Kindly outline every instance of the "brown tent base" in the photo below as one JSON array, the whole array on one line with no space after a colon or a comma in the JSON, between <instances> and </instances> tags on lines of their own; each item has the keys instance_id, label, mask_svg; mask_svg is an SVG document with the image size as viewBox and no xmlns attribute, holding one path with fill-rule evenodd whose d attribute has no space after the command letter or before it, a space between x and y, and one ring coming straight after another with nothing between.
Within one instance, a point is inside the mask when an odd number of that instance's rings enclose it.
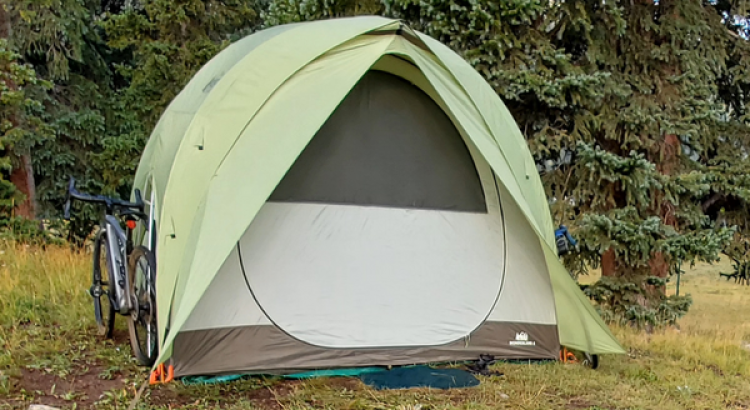
<instances>
[{"instance_id":1,"label":"brown tent base","mask_svg":"<svg viewBox=\"0 0 750 410\"><path fill-rule=\"evenodd\" d=\"M176 377L208 374L212 375L261 372L265 374L283 374L320 369L435 363L476 360L484 354L507 360L524 359L557 359L559 355L559 342L555 325L493 322L486 322L468 337L442 346L426 346L395 348L358 349L327 348L310 345L293 338L274 326L249 326L181 332L176 339L173 360ZM257 355L251 352L264 352Z\"/></svg>"}]
</instances>

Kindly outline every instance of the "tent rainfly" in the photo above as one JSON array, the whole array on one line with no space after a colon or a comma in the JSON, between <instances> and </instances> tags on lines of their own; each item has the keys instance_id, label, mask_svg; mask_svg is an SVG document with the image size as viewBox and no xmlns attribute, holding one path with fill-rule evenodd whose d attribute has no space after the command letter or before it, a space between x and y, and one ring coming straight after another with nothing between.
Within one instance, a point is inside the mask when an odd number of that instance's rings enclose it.
<instances>
[{"instance_id":1,"label":"tent rainfly","mask_svg":"<svg viewBox=\"0 0 750 410\"><path fill-rule=\"evenodd\" d=\"M504 359L557 359L561 345L599 355L624 351L557 258L551 215L543 187L528 147L512 116L495 92L469 64L443 44L394 20L370 16L285 25L262 30L234 43L206 64L167 108L149 139L133 184L151 198L152 236L157 256L157 293L160 354L157 363L173 363L175 376L232 373L291 373L299 370L473 360L483 353Z\"/></svg>"}]
</instances>

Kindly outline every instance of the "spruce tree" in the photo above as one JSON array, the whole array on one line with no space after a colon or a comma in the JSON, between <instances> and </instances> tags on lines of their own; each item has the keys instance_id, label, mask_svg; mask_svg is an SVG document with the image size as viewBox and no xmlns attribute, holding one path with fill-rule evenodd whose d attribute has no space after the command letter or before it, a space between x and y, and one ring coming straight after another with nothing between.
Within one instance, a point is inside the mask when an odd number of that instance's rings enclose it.
<instances>
[{"instance_id":1,"label":"spruce tree","mask_svg":"<svg viewBox=\"0 0 750 410\"><path fill-rule=\"evenodd\" d=\"M0 229L15 229L19 227L16 213L19 205L29 200L24 192L15 185L19 183L13 177L13 172L24 164L23 156L28 156L31 148L50 136L51 130L41 118L44 108L38 96L52 85L40 79L32 67L21 62L21 56L11 49L6 39L0 39Z\"/></svg>"},{"instance_id":2,"label":"spruce tree","mask_svg":"<svg viewBox=\"0 0 750 410\"><path fill-rule=\"evenodd\" d=\"M749 2L724 1L711 1L709 5L714 8L729 35L724 37L724 47L726 51L725 68L717 79L717 98L724 111L720 122L719 135L711 149L707 151L701 162L705 165L711 182L711 189L699 199L702 211L718 223L737 227L737 232L728 246L724 250L734 263L736 272L750 268L750 173L750 164L748 156L750 152L750 85L750 18Z\"/></svg>"},{"instance_id":3,"label":"spruce tree","mask_svg":"<svg viewBox=\"0 0 750 410\"><path fill-rule=\"evenodd\" d=\"M723 196L747 190L747 180L730 170L721 152L733 151L735 156L743 151L748 134L747 121L728 120L728 107L719 94L721 79L740 69L730 62L731 55L746 47L743 40L730 32L713 6L696 0L652 1L619 2L617 16L595 1L578 1L574 16L589 21L586 30L569 30L558 37L558 44L567 49L581 49L591 69L610 73L606 86L610 91L598 110L577 113L575 130L562 144L575 154L575 160L550 174L546 179L552 195L565 199L552 208L563 219L572 219L582 240L582 251L574 262L582 270L592 265L601 267L604 278L586 290L610 320L648 325L672 323L686 311L690 303L689 297L665 297L665 278L684 264L697 260L714 261L726 247L736 228L728 224L718 224L709 204L713 195ZM746 196L733 196L742 204ZM746 167L735 161L733 166Z\"/></svg>"},{"instance_id":4,"label":"spruce tree","mask_svg":"<svg viewBox=\"0 0 750 410\"><path fill-rule=\"evenodd\" d=\"M126 195L145 138L142 128L117 96L117 89L123 85L123 78L113 70L125 58L107 47L102 38L103 30L99 27L100 17L105 10L118 10L123 4L117 1L83 1L57 0L46 2L31 0L0 0L5 15L12 28L9 32L9 47L19 55L20 61L29 65L52 87L37 97L44 108L39 117L52 132L47 138L27 144L33 167L34 184L39 208L38 217L47 218L60 216L69 176L78 178L81 189L113 195ZM78 236L85 235L98 215L98 210L86 205L73 225L73 230Z\"/></svg>"}]
</instances>

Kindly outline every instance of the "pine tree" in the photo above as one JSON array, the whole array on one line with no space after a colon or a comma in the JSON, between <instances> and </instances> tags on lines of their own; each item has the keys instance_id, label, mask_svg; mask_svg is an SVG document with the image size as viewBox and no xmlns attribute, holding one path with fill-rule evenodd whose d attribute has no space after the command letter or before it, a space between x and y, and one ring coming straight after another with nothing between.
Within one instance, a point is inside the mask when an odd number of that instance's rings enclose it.
<instances>
[{"instance_id":1,"label":"pine tree","mask_svg":"<svg viewBox=\"0 0 750 410\"><path fill-rule=\"evenodd\" d=\"M23 0L13 1L3 0L3 9L13 28L9 38L11 47L19 54L22 61L32 66L42 79L54 85L38 99L45 106L40 118L52 131L50 137L29 146L40 218L60 216L69 176L76 176L82 189L113 195L127 194L140 151L145 140L136 118L123 108L122 102L117 97L117 89L124 81L113 69L123 57L111 52L103 42L99 19L104 10L122 6L114 1L53 0L49 1ZM73 231L83 236L98 215L97 209L87 206L73 225Z\"/></svg>"},{"instance_id":2,"label":"pine tree","mask_svg":"<svg viewBox=\"0 0 750 410\"><path fill-rule=\"evenodd\" d=\"M731 227L718 226L705 204L712 192L724 195L736 189L747 190L747 182L731 177L717 155L748 136L747 123L732 122L733 132L726 120L727 108L719 96L719 80L729 73L730 48L745 47L741 40L729 32L712 6L696 0L619 2L618 16L595 1L577 1L577 17L590 21L585 34L571 29L559 37L559 44L567 49L583 48L591 70L602 70L610 74L606 87L611 90L598 110L577 113L575 130L563 144L575 154L575 160L548 176L547 181L553 195L563 198L554 208L556 214L575 219L577 233L582 237L583 251L576 262L581 271L592 265L602 267L603 279L586 290L611 320L642 324L672 323L686 311L690 303L688 297L665 297L663 286L668 275L680 265L698 260L713 261L726 246L734 231Z\"/></svg>"},{"instance_id":3,"label":"pine tree","mask_svg":"<svg viewBox=\"0 0 750 410\"><path fill-rule=\"evenodd\" d=\"M700 200L702 211L718 223L736 226L738 231L724 251L734 262L737 270L750 268L750 197L750 164L747 159L750 152L750 113L748 105L750 101L750 33L750 13L747 2L714 1L710 4L721 18L728 35L724 39L724 47L726 51L725 69L717 79L717 97L724 110L718 137L711 148L701 160L705 166L711 182L711 189Z\"/></svg>"},{"instance_id":4,"label":"pine tree","mask_svg":"<svg viewBox=\"0 0 750 410\"><path fill-rule=\"evenodd\" d=\"M267 8L261 12L262 22L265 27L298 22L320 20L322 19L355 16L360 15L382 15L384 7L380 0L312 0L298 1L300 0L287 1L273 0L268 3Z\"/></svg>"},{"instance_id":5,"label":"pine tree","mask_svg":"<svg viewBox=\"0 0 750 410\"><path fill-rule=\"evenodd\" d=\"M6 228L15 225L15 218L19 203L28 202L27 194L17 187L13 177L14 171L25 165L24 156L28 156L29 148L49 137L51 131L39 116L43 111L43 104L34 97L51 85L39 79L33 68L20 62L20 56L11 50L6 39L0 39L0 228Z\"/></svg>"},{"instance_id":6,"label":"pine tree","mask_svg":"<svg viewBox=\"0 0 750 410\"><path fill-rule=\"evenodd\" d=\"M164 108L195 72L232 39L251 29L256 15L252 2L243 0L230 1L88 0L0 0L7 22L14 28L9 36L10 47L20 55L21 62L31 65L42 79L55 85L39 97L45 108L39 118L53 130L51 137L27 146L33 169L33 182L42 217L60 216L68 178L74 176L83 190L122 197L128 196L133 175L148 134ZM96 207L86 205L77 211L70 231L76 238L86 235L99 215Z\"/></svg>"}]
</instances>

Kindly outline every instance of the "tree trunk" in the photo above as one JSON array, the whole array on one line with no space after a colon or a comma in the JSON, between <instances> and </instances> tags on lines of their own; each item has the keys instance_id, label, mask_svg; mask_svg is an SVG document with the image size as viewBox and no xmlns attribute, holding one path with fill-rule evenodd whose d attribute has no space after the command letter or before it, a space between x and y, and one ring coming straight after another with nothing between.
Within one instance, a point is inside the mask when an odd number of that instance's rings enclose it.
<instances>
[{"instance_id":1,"label":"tree trunk","mask_svg":"<svg viewBox=\"0 0 750 410\"><path fill-rule=\"evenodd\" d=\"M661 252L654 253L654 254L649 262L649 265L652 275L657 277L664 278L668 275L669 267L667 262L664 256Z\"/></svg>"},{"instance_id":2,"label":"tree trunk","mask_svg":"<svg viewBox=\"0 0 750 410\"><path fill-rule=\"evenodd\" d=\"M601 275L610 277L615 276L616 272L615 267L615 255L613 249L608 249L601 257Z\"/></svg>"},{"instance_id":3,"label":"tree trunk","mask_svg":"<svg viewBox=\"0 0 750 410\"><path fill-rule=\"evenodd\" d=\"M656 162L658 171L663 174L668 175L672 173L677 165L678 156L680 148L680 142L676 135L665 135L656 154L659 158ZM655 252L649 262L650 275L666 279L669 273L669 263L661 252ZM611 277L620 275L625 272L619 272L622 268L618 269L615 252L611 249L605 252L601 257L601 275ZM659 214L665 225L676 226L676 221L673 204L667 202L663 202L660 207ZM663 286L658 288L649 290L657 290L663 293L665 290ZM662 202L657 200L656 203Z\"/></svg>"},{"instance_id":4,"label":"tree trunk","mask_svg":"<svg viewBox=\"0 0 750 410\"><path fill-rule=\"evenodd\" d=\"M678 164L681 143L677 136L672 134L666 134L659 150L661 161L657 161L657 170L664 175L671 175L674 171ZM649 264L652 275L661 278L666 278L669 274L669 263L661 252L655 252ZM660 204L659 214L664 224L676 228L677 223L675 213L675 206L671 203L658 201ZM657 289L663 294L667 291L663 285Z\"/></svg>"},{"instance_id":5,"label":"tree trunk","mask_svg":"<svg viewBox=\"0 0 750 410\"><path fill-rule=\"evenodd\" d=\"M31 158L31 154L22 154L20 157L19 166L12 170L9 181L25 196L23 202L17 204L14 211L15 215L30 219L36 218L36 203L35 182Z\"/></svg>"}]
</instances>

